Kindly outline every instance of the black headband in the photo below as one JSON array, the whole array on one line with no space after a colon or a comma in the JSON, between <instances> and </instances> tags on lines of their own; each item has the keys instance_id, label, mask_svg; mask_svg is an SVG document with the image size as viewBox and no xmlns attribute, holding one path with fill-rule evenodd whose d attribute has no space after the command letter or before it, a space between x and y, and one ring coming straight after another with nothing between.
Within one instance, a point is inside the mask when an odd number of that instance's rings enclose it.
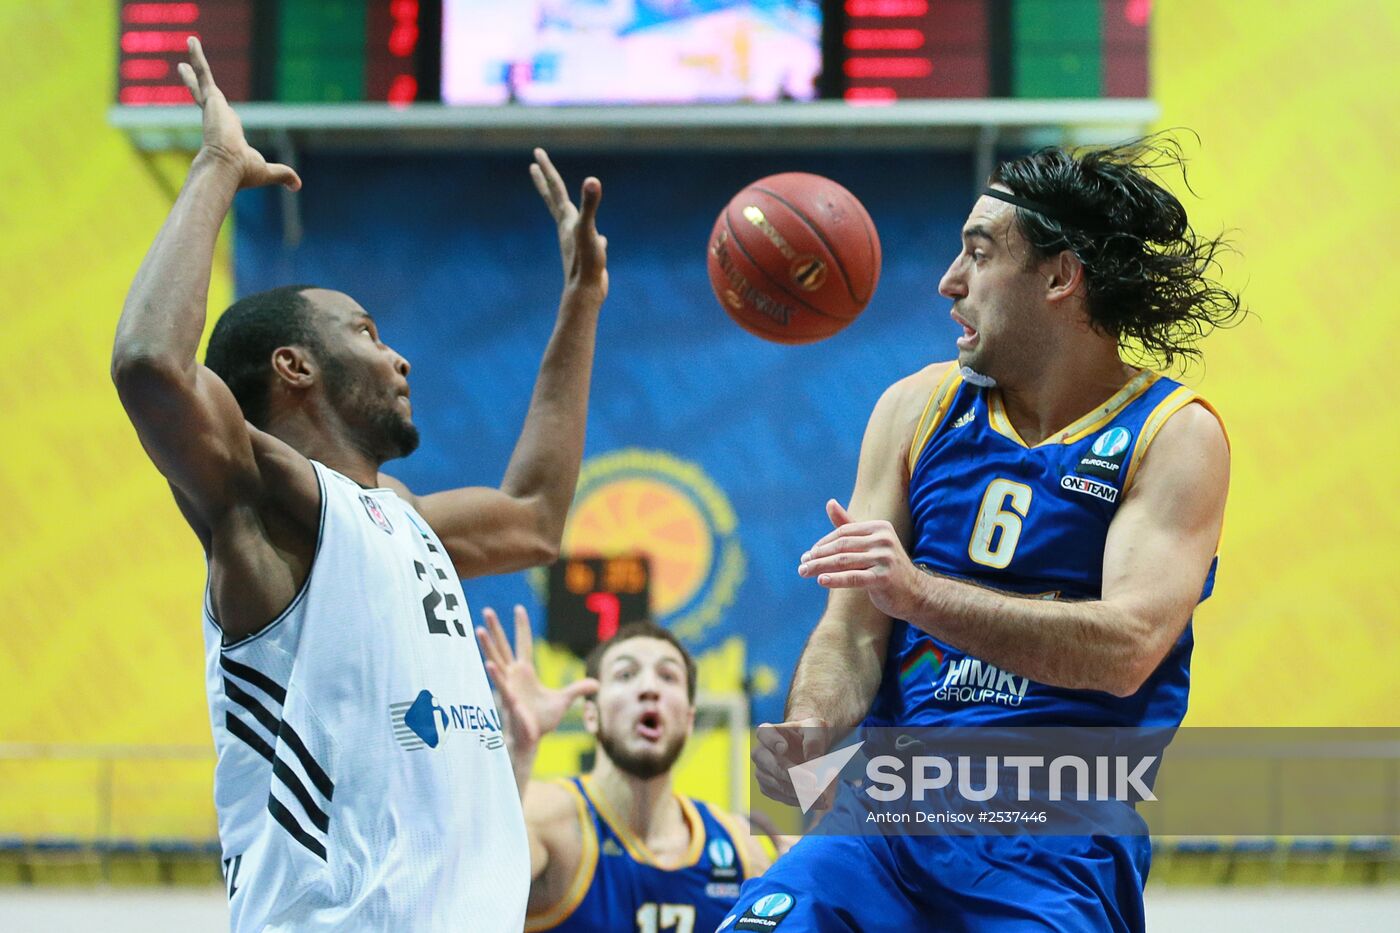
<instances>
[{"instance_id":1,"label":"black headband","mask_svg":"<svg viewBox=\"0 0 1400 933\"><path fill-rule=\"evenodd\" d=\"M1083 225L1076 223L1061 212L1042 202L1026 198L998 189L987 187L980 193L1037 213L1068 227L1083 229Z\"/></svg>"}]
</instances>

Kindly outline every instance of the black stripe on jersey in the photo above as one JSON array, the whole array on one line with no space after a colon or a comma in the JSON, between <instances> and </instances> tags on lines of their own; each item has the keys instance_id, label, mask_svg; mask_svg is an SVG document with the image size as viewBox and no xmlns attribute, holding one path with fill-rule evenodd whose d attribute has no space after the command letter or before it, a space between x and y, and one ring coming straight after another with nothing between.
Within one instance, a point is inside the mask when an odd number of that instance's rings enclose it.
<instances>
[{"instance_id":1,"label":"black stripe on jersey","mask_svg":"<svg viewBox=\"0 0 1400 933\"><path fill-rule=\"evenodd\" d=\"M230 711L226 711L226 729L234 736L242 741L263 757L269 761L274 760L274 752L271 746L249 726Z\"/></svg>"},{"instance_id":2,"label":"black stripe on jersey","mask_svg":"<svg viewBox=\"0 0 1400 933\"><path fill-rule=\"evenodd\" d=\"M292 793L301 804L308 817L315 826L323 832L328 832L329 821L328 817L317 805L296 774L279 756L273 760L273 772Z\"/></svg>"},{"instance_id":3,"label":"black stripe on jersey","mask_svg":"<svg viewBox=\"0 0 1400 933\"><path fill-rule=\"evenodd\" d=\"M297 841L315 855L324 861L327 859L327 851L324 845L304 830L291 813L271 794L268 801L268 810L277 822Z\"/></svg>"},{"instance_id":4,"label":"black stripe on jersey","mask_svg":"<svg viewBox=\"0 0 1400 933\"><path fill-rule=\"evenodd\" d=\"M333 798L334 784L316 761L289 723L283 720L278 729L278 739L292 750L304 768L308 776L328 802Z\"/></svg>"},{"instance_id":5,"label":"black stripe on jersey","mask_svg":"<svg viewBox=\"0 0 1400 933\"><path fill-rule=\"evenodd\" d=\"M227 676L224 680L224 687L227 698L245 709L273 735L277 734L279 727L279 720L260 703L231 680Z\"/></svg>"},{"instance_id":6,"label":"black stripe on jersey","mask_svg":"<svg viewBox=\"0 0 1400 933\"><path fill-rule=\"evenodd\" d=\"M286 698L286 690L263 673L251 667L232 660L225 655L221 655L220 662L221 666L227 673L237 677L255 686L279 704L285 704Z\"/></svg>"}]
</instances>

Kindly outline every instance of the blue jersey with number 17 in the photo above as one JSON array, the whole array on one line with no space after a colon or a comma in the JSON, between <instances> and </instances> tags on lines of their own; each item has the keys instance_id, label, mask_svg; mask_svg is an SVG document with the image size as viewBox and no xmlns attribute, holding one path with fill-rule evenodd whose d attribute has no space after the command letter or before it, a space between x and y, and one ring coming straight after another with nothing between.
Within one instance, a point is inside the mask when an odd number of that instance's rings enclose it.
<instances>
[{"instance_id":1,"label":"blue jersey with number 17","mask_svg":"<svg viewBox=\"0 0 1400 933\"><path fill-rule=\"evenodd\" d=\"M932 571L1023 596L1073 600L1101 599L1102 570L1107 530L1155 436L1170 416L1189 403L1208 405L1191 390L1150 370L1141 371L1106 403L1035 446L1027 446L1010 423L997 390L972 386L953 367L931 394L917 428L909 458L909 505L913 522L912 560ZM1158 668L1135 694L1124 699L1106 692L1065 689L1037 683L961 651L901 620L894 621L880 689L866 725L973 726L977 725L1176 726L1186 711L1193 637L1189 624ZM1213 560L1201 598L1209 596L1216 572Z\"/></svg>"}]
</instances>

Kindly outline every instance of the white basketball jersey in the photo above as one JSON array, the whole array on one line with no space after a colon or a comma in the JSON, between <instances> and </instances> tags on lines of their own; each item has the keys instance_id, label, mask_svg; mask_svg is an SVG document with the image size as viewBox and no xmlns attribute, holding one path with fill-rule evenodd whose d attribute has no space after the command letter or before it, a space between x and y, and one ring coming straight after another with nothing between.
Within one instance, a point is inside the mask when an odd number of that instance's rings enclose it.
<instances>
[{"instance_id":1,"label":"white basketball jersey","mask_svg":"<svg viewBox=\"0 0 1400 933\"><path fill-rule=\"evenodd\" d=\"M261 632L225 647L205 596L206 685L216 750L215 797L233 930L513 931L523 928L529 884L528 844L515 780L459 581L440 541L419 515L390 489L366 489L313 461L321 491L321 524L315 557L306 582L289 607Z\"/></svg>"}]
</instances>

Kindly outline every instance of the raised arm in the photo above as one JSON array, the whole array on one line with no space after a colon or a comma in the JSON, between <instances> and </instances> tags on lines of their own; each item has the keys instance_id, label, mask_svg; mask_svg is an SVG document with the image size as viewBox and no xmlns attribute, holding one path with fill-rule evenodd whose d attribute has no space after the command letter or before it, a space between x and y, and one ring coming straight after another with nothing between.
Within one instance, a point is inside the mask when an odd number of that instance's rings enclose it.
<instances>
[{"instance_id":1,"label":"raised arm","mask_svg":"<svg viewBox=\"0 0 1400 933\"><path fill-rule=\"evenodd\" d=\"M536 148L530 176L556 222L564 271L564 286L554 331L546 348L523 427L499 489L464 488L423 496L413 501L443 541L460 575L467 577L512 571L549 562L556 557L581 465L598 314L608 291L605 238L596 231L596 216L602 193L600 181L591 177L583 182L580 207L573 206L560 176L543 150Z\"/></svg>"},{"instance_id":2,"label":"raised arm","mask_svg":"<svg viewBox=\"0 0 1400 933\"><path fill-rule=\"evenodd\" d=\"M760 725L752 759L764 794L787 803L796 803L787 768L825 753L831 741L859 723L865 716L880 684L891 624L890 617L859 590L832 589L826 609L810 637L797 666L788 698L784 723ZM892 386L879 400L869 421L861 450L856 483L848 511L833 500L827 504L828 516L838 526L856 519L884 521L906 541L912 528L907 502L907 481L903 469L922 403L944 369L931 367Z\"/></svg>"},{"instance_id":3,"label":"raised arm","mask_svg":"<svg viewBox=\"0 0 1400 933\"><path fill-rule=\"evenodd\" d=\"M1199 405L1188 405L1169 419L1158 434L1110 526L1105 547L1101 600L1074 602L1021 598L916 570L898 545L898 529L874 521L839 527L813 548L801 572L829 588L862 591L884 610L985 661L1039 682L1066 688L1100 690L1124 697L1135 693L1159 665L1182 632L1198 602L1220 534L1228 484L1229 454L1224 432L1214 415Z\"/></svg>"},{"instance_id":4,"label":"raised arm","mask_svg":"<svg viewBox=\"0 0 1400 933\"><path fill-rule=\"evenodd\" d=\"M233 504L255 497L258 479L250 432L234 398L222 381L196 361L196 351L205 323L207 295L216 238L238 189L278 183L297 190L301 181L289 167L268 163L245 141L241 124L215 83L197 39L189 39L191 64L180 64L181 75L203 112L203 144L172 210L135 277L118 324L110 371L122 402L149 456L175 489L183 512L209 549L211 529Z\"/></svg>"},{"instance_id":5,"label":"raised arm","mask_svg":"<svg viewBox=\"0 0 1400 933\"><path fill-rule=\"evenodd\" d=\"M531 862L531 879L537 883L551 866L551 851L569 843L570 833L560 831L559 822L574 815L568 795L556 787L532 781L533 767L541 739L558 727L570 706L578 699L595 693L599 684L594 678L583 678L558 690L545 687L538 679L533 660L533 641L528 613L522 606L514 607L515 645L513 650L494 610L488 607L481 612L485 625L476 627L477 640L485 658L486 667L501 701L507 745L524 809Z\"/></svg>"}]
</instances>

